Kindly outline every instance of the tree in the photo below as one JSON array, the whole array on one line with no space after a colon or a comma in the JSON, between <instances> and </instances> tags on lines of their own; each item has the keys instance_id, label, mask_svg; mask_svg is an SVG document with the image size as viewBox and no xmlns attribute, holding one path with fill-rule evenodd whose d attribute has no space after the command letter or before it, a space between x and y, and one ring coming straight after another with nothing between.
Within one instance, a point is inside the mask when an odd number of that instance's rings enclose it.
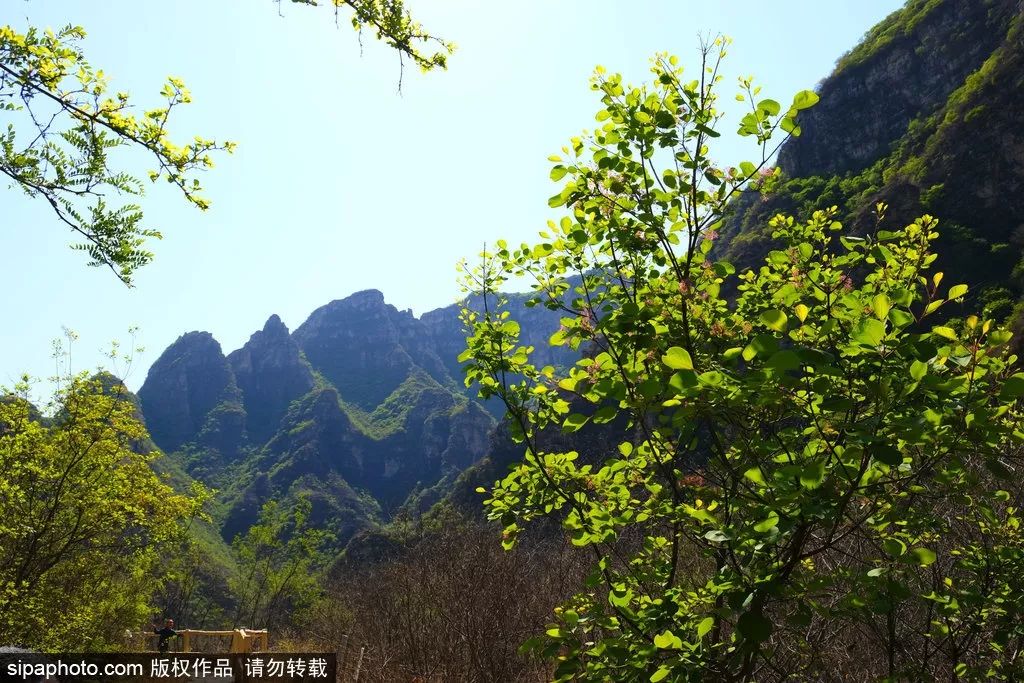
<instances>
[{"instance_id":1,"label":"tree","mask_svg":"<svg viewBox=\"0 0 1024 683\"><path fill-rule=\"evenodd\" d=\"M142 226L143 212L137 204L109 204L110 194L142 195L143 182L113 162L109 154L119 147L134 147L151 153L155 168L148 173L151 182L163 178L177 188L188 202L204 210L209 206L196 172L213 166L213 152L231 150L234 145L196 136L192 142L176 144L166 130L173 110L192 100L182 80L171 77L161 90L162 105L137 116L131 112L132 101L126 92L110 93L105 73L90 66L79 44L87 35L81 27L68 26L57 32L32 28L21 34L8 25L0 27L0 108L8 120L7 130L0 137L0 172L29 196L42 198L53 210L58 220L85 239L74 247L87 253L93 265L107 266L128 286L135 270L153 259L145 247L147 239L160 238L160 232Z\"/></svg>"},{"instance_id":2,"label":"tree","mask_svg":"<svg viewBox=\"0 0 1024 683\"><path fill-rule=\"evenodd\" d=\"M556 680L648 681L817 679L827 670L862 679L1019 679L1024 673L1024 541L1020 528L1021 411L1024 380L1006 346L1011 334L971 315L957 324L933 325L929 316L965 295L966 284L941 289L942 273L928 274L937 221L927 216L899 230L886 227L882 205L878 228L864 236L843 235L832 208L800 221L780 216L771 223L777 245L760 268L737 274L729 263L715 260L715 238L731 197L764 174L773 133L799 134L796 115L818 98L801 91L786 109L743 79L739 98L751 105L737 132L760 142L762 163L719 168L709 154L721 117L715 106L719 66L726 42L703 48L701 72L687 82L674 58L656 57L653 84L633 88L599 69L592 83L602 100L597 130L574 139L554 161L551 178L563 184L549 204L568 210L534 245L498 245L464 272L466 287L490 302L483 312L462 311L471 333L462 358L482 397L499 396L526 456L489 491L488 514L503 524L506 548L533 519L554 518L574 544L591 549L595 572L532 646L557 661ZM518 325L502 307L500 288L509 277L535 281L533 304L563 311L562 327L550 343L583 351L583 358L565 374L530 363L532 349L518 344ZM601 460L586 452L545 449L551 430L573 433L615 420L624 424L617 457Z\"/></svg>"},{"instance_id":3,"label":"tree","mask_svg":"<svg viewBox=\"0 0 1024 683\"><path fill-rule=\"evenodd\" d=\"M234 622L256 628L265 628L285 623L298 612L312 605L321 593L320 572L324 564L323 548L334 537L330 532L309 527L308 521L312 506L308 498L300 497L290 509L282 508L276 500L270 500L262 506L258 522L243 535L236 536L232 544L238 557L239 573L229 584L238 602Z\"/></svg>"},{"instance_id":4,"label":"tree","mask_svg":"<svg viewBox=\"0 0 1024 683\"><path fill-rule=\"evenodd\" d=\"M149 600L161 584L161 551L173 545L183 532L183 523L194 515L203 499L178 494L159 480L149 465L154 453L137 448L149 438L123 384L109 382L109 376L76 375L60 385L45 417L28 402L26 384L0 402L0 555L0 642L60 651L100 650L118 645L126 628L136 628L149 617Z\"/></svg>"},{"instance_id":5,"label":"tree","mask_svg":"<svg viewBox=\"0 0 1024 683\"><path fill-rule=\"evenodd\" d=\"M111 201L113 195L142 196L145 186L134 171L110 156L117 148L134 148L150 154L153 166L146 175L154 182L162 178L178 189L186 201L204 211L211 204L204 196L198 173L212 167L215 153L232 150L235 144L196 136L186 143L174 142L167 131L173 112L192 98L181 78L169 77L160 92L161 104L139 115L132 113L133 102L127 92L111 92L106 74L89 63L80 45L87 35L82 27L68 25L57 32L29 27L23 34L8 25L0 27L0 113L7 121L7 130L0 134L0 173L29 196L45 200L58 220L84 240L73 247L87 253L93 265L109 267L125 285L131 285L133 273L154 258L145 245L162 234L143 225L143 212L138 204ZM352 11L352 24L360 33L368 28L399 53L403 65L407 57L425 71L444 66L453 46L425 31L409 14L400 0L334 0L335 19L343 6ZM298 4L315 5L315 0L291 0ZM426 49L431 44L438 46L434 53Z\"/></svg>"}]
</instances>

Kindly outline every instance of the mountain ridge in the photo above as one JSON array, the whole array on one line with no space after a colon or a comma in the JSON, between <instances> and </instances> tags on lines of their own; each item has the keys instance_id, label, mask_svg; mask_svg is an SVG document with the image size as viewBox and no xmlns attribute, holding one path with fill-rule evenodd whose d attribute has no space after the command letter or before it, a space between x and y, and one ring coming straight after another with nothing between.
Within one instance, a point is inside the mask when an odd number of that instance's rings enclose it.
<instances>
[{"instance_id":1,"label":"mountain ridge","mask_svg":"<svg viewBox=\"0 0 1024 683\"><path fill-rule=\"evenodd\" d=\"M188 475L220 490L224 511L219 520L226 541L247 529L266 500L308 496L313 504L312 520L336 530L339 546L360 530L385 523L392 513L408 505L420 511L440 497L462 472L485 457L498 410L483 406L464 385L456 355L466 344L457 304L429 311L418 317L388 304L381 291L368 288L320 306L292 332L275 313L240 347L226 354L211 332L195 331L182 334L154 362L139 393L143 414L155 442ZM543 344L560 323L560 314L540 307L526 308L526 295L509 295L512 308L532 320L523 342Z\"/></svg>"}]
</instances>

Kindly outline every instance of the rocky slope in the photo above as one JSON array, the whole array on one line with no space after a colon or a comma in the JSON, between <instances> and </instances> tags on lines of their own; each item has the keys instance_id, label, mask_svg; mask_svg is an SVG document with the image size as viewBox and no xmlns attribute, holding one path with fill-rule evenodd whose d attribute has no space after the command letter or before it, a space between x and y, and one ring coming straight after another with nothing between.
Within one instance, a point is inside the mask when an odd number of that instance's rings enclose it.
<instances>
[{"instance_id":1,"label":"rocky slope","mask_svg":"<svg viewBox=\"0 0 1024 683\"><path fill-rule=\"evenodd\" d=\"M1021 317L1020 299L1024 293L1024 194L1024 43L1024 4L1019 0L913 0L870 31L861 44L839 60L835 72L819 85L820 103L801 118L802 136L788 141L777 158L780 175L767 183L764 196L751 192L738 203L736 214L720 232L719 254L740 265L753 265L771 246L766 220L777 211L802 215L835 204L848 231L862 234L875 227L874 205L881 201L888 203L887 225L903 225L924 212L940 218L939 269L946 273L948 283L967 282L973 289L972 307L986 307L993 318Z\"/></svg>"}]
</instances>

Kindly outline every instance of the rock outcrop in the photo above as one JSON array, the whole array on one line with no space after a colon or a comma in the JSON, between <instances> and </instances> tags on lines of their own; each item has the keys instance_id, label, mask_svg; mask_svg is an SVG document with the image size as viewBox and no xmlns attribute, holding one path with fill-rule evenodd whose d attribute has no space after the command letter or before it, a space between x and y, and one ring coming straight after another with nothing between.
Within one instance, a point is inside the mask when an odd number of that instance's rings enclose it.
<instances>
[{"instance_id":1,"label":"rock outcrop","mask_svg":"<svg viewBox=\"0 0 1024 683\"><path fill-rule=\"evenodd\" d=\"M244 427L244 414L232 409L241 404L241 397L232 370L217 341L207 332L190 332L182 336L165 350L150 369L145 382L138 393L151 437L165 451L174 452L206 431L221 446L237 449L241 443L224 444L222 438L241 437ZM213 413L219 405L223 409Z\"/></svg>"},{"instance_id":2,"label":"rock outcrop","mask_svg":"<svg viewBox=\"0 0 1024 683\"><path fill-rule=\"evenodd\" d=\"M862 43L840 60L834 73L819 84L820 103L801 115L802 136L789 140L780 151L778 164L781 175L764 195L751 191L737 202L713 252L741 267L756 265L774 245L766 225L775 212L803 217L818 209L837 205L846 232L862 235L876 226L875 205L881 201L889 205L883 227L901 227L924 213L939 218L938 260L933 268L944 272L948 283L966 282L971 288L969 307L998 320L1024 321L1024 198L1024 59L1024 3L1019 0L913 0L870 31ZM958 315L956 307L945 307L943 315Z\"/></svg>"},{"instance_id":3,"label":"rock outcrop","mask_svg":"<svg viewBox=\"0 0 1024 683\"><path fill-rule=\"evenodd\" d=\"M261 443L266 441L277 429L290 404L312 390L315 384L312 368L302 355L297 344L280 318L275 314L268 319L262 330L254 333L243 347L229 354L227 358L243 397L243 403L248 420L248 431L254 442Z\"/></svg>"}]
</instances>

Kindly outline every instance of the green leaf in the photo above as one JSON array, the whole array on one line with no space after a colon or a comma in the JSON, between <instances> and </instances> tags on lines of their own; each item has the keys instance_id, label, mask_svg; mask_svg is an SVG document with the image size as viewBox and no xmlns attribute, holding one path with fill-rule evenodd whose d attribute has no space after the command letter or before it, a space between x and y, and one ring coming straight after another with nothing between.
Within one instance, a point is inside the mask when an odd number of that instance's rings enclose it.
<instances>
[{"instance_id":1,"label":"green leaf","mask_svg":"<svg viewBox=\"0 0 1024 683\"><path fill-rule=\"evenodd\" d=\"M737 629L745 640L753 642L763 642L769 638L773 628L771 623L762 613L750 611L741 615L737 621Z\"/></svg>"},{"instance_id":2,"label":"green leaf","mask_svg":"<svg viewBox=\"0 0 1024 683\"><path fill-rule=\"evenodd\" d=\"M955 299L961 297L966 294L968 290L968 286L965 284L960 284L950 288L947 295L947 299L950 300Z\"/></svg>"},{"instance_id":3,"label":"green leaf","mask_svg":"<svg viewBox=\"0 0 1024 683\"><path fill-rule=\"evenodd\" d=\"M714 618L709 616L704 619L698 624L697 631L698 640L702 638L712 630L714 625Z\"/></svg>"},{"instance_id":4,"label":"green leaf","mask_svg":"<svg viewBox=\"0 0 1024 683\"><path fill-rule=\"evenodd\" d=\"M781 110L781 106L777 101L770 99L766 99L757 103L757 108L769 116L776 116Z\"/></svg>"},{"instance_id":5,"label":"green leaf","mask_svg":"<svg viewBox=\"0 0 1024 683\"><path fill-rule=\"evenodd\" d=\"M879 293L873 299L872 306L875 316L880 320L884 320L887 316L891 307L891 303L888 297L884 294Z\"/></svg>"},{"instance_id":6,"label":"green leaf","mask_svg":"<svg viewBox=\"0 0 1024 683\"><path fill-rule=\"evenodd\" d=\"M722 543L728 541L730 537L725 532L719 529L714 529L705 533L705 537L706 539L715 543Z\"/></svg>"},{"instance_id":7,"label":"green leaf","mask_svg":"<svg viewBox=\"0 0 1024 683\"><path fill-rule=\"evenodd\" d=\"M744 471L744 477L755 483L762 485L766 483L762 471L757 466Z\"/></svg>"},{"instance_id":8,"label":"green leaf","mask_svg":"<svg viewBox=\"0 0 1024 683\"><path fill-rule=\"evenodd\" d=\"M655 673L650 676L651 683L656 683L663 680L671 673L671 669L668 668L662 664Z\"/></svg>"},{"instance_id":9,"label":"green leaf","mask_svg":"<svg viewBox=\"0 0 1024 683\"><path fill-rule=\"evenodd\" d=\"M773 309L762 312L760 316L761 321L767 326L772 329L781 332L786 332L788 317L784 312Z\"/></svg>"},{"instance_id":10,"label":"green leaf","mask_svg":"<svg viewBox=\"0 0 1024 683\"><path fill-rule=\"evenodd\" d=\"M814 489L820 486L824 479L825 475L825 465L824 461L817 461L806 464L801 471L799 479L801 486L808 489Z\"/></svg>"},{"instance_id":11,"label":"green leaf","mask_svg":"<svg viewBox=\"0 0 1024 683\"><path fill-rule=\"evenodd\" d=\"M888 318L896 328L901 328L906 327L915 321L913 315L899 308L893 308L889 311Z\"/></svg>"},{"instance_id":12,"label":"green leaf","mask_svg":"<svg viewBox=\"0 0 1024 683\"><path fill-rule=\"evenodd\" d=\"M700 383L713 387L720 386L724 378L721 372L712 370L700 374L698 377Z\"/></svg>"},{"instance_id":13,"label":"green leaf","mask_svg":"<svg viewBox=\"0 0 1024 683\"><path fill-rule=\"evenodd\" d=\"M876 444L871 447L870 452L873 457L880 462L890 466L899 466L903 461L903 455L898 449L888 444Z\"/></svg>"},{"instance_id":14,"label":"green leaf","mask_svg":"<svg viewBox=\"0 0 1024 683\"><path fill-rule=\"evenodd\" d=\"M1004 400L1012 400L1024 395L1024 374L1018 373L1005 379L1000 394L1000 398Z\"/></svg>"},{"instance_id":15,"label":"green leaf","mask_svg":"<svg viewBox=\"0 0 1024 683\"><path fill-rule=\"evenodd\" d=\"M927 373L928 369L928 364L919 360L915 360L912 364L910 370L911 377L916 381L920 381Z\"/></svg>"},{"instance_id":16,"label":"green leaf","mask_svg":"<svg viewBox=\"0 0 1024 683\"><path fill-rule=\"evenodd\" d=\"M786 116L781 121L780 126L783 131L790 134L795 137L799 137L802 131L800 126L796 124L795 118L791 116Z\"/></svg>"},{"instance_id":17,"label":"green leaf","mask_svg":"<svg viewBox=\"0 0 1024 683\"><path fill-rule=\"evenodd\" d=\"M562 179L568 172L566 167L559 165L555 165L552 169L550 173L550 179L553 181L558 181Z\"/></svg>"},{"instance_id":18,"label":"green leaf","mask_svg":"<svg viewBox=\"0 0 1024 683\"><path fill-rule=\"evenodd\" d=\"M793 107L799 110L805 109L814 106L819 100L819 96L814 92L810 90L801 90L794 96Z\"/></svg>"},{"instance_id":19,"label":"green leaf","mask_svg":"<svg viewBox=\"0 0 1024 683\"><path fill-rule=\"evenodd\" d=\"M937 326L932 328L932 334L948 339L952 341L957 341L957 336L954 330L948 327L942 326Z\"/></svg>"},{"instance_id":20,"label":"green leaf","mask_svg":"<svg viewBox=\"0 0 1024 683\"><path fill-rule=\"evenodd\" d=\"M755 337L744 350L742 355L745 360L750 361L756 356L763 358L769 357L778 351L779 347L778 341L774 336L766 334L762 334Z\"/></svg>"},{"instance_id":21,"label":"green leaf","mask_svg":"<svg viewBox=\"0 0 1024 683\"><path fill-rule=\"evenodd\" d=\"M868 318L864 318L860 323L855 330L852 337L856 343L874 348L880 344L885 335L885 324L879 320Z\"/></svg>"},{"instance_id":22,"label":"green leaf","mask_svg":"<svg viewBox=\"0 0 1024 683\"><path fill-rule=\"evenodd\" d=\"M1013 333L1008 330L1000 329L991 332L988 336L988 343L992 346L999 346L1009 342L1013 335Z\"/></svg>"},{"instance_id":23,"label":"green leaf","mask_svg":"<svg viewBox=\"0 0 1024 683\"><path fill-rule=\"evenodd\" d=\"M892 557L899 557L905 554L907 549L906 544L898 539L890 538L884 540L882 544L884 551Z\"/></svg>"},{"instance_id":24,"label":"green leaf","mask_svg":"<svg viewBox=\"0 0 1024 683\"><path fill-rule=\"evenodd\" d=\"M783 371L798 369L801 365L800 359L796 352L786 349L773 354L766 363L767 367Z\"/></svg>"},{"instance_id":25,"label":"green leaf","mask_svg":"<svg viewBox=\"0 0 1024 683\"><path fill-rule=\"evenodd\" d=\"M568 415L563 422L563 431L569 433L577 431L585 425L589 418L579 413L573 413Z\"/></svg>"},{"instance_id":26,"label":"green leaf","mask_svg":"<svg viewBox=\"0 0 1024 683\"><path fill-rule=\"evenodd\" d=\"M678 649L682 647L682 640L671 631L671 630L667 630L662 633L655 636L654 641L655 646L661 649Z\"/></svg>"},{"instance_id":27,"label":"green leaf","mask_svg":"<svg viewBox=\"0 0 1024 683\"><path fill-rule=\"evenodd\" d=\"M670 368L678 370L693 370L694 368L690 354L685 348L674 346L669 348L662 358L664 364Z\"/></svg>"},{"instance_id":28,"label":"green leaf","mask_svg":"<svg viewBox=\"0 0 1024 683\"><path fill-rule=\"evenodd\" d=\"M754 526L754 530L759 533L765 533L776 527L780 518L776 512L772 512L767 518Z\"/></svg>"},{"instance_id":29,"label":"green leaf","mask_svg":"<svg viewBox=\"0 0 1024 683\"><path fill-rule=\"evenodd\" d=\"M670 386L680 392L698 385L696 373L691 370L682 370L673 374L669 381Z\"/></svg>"},{"instance_id":30,"label":"green leaf","mask_svg":"<svg viewBox=\"0 0 1024 683\"><path fill-rule=\"evenodd\" d=\"M911 550L910 555L922 566L928 566L932 564L936 561L936 555L934 551L924 547L918 547Z\"/></svg>"}]
</instances>

